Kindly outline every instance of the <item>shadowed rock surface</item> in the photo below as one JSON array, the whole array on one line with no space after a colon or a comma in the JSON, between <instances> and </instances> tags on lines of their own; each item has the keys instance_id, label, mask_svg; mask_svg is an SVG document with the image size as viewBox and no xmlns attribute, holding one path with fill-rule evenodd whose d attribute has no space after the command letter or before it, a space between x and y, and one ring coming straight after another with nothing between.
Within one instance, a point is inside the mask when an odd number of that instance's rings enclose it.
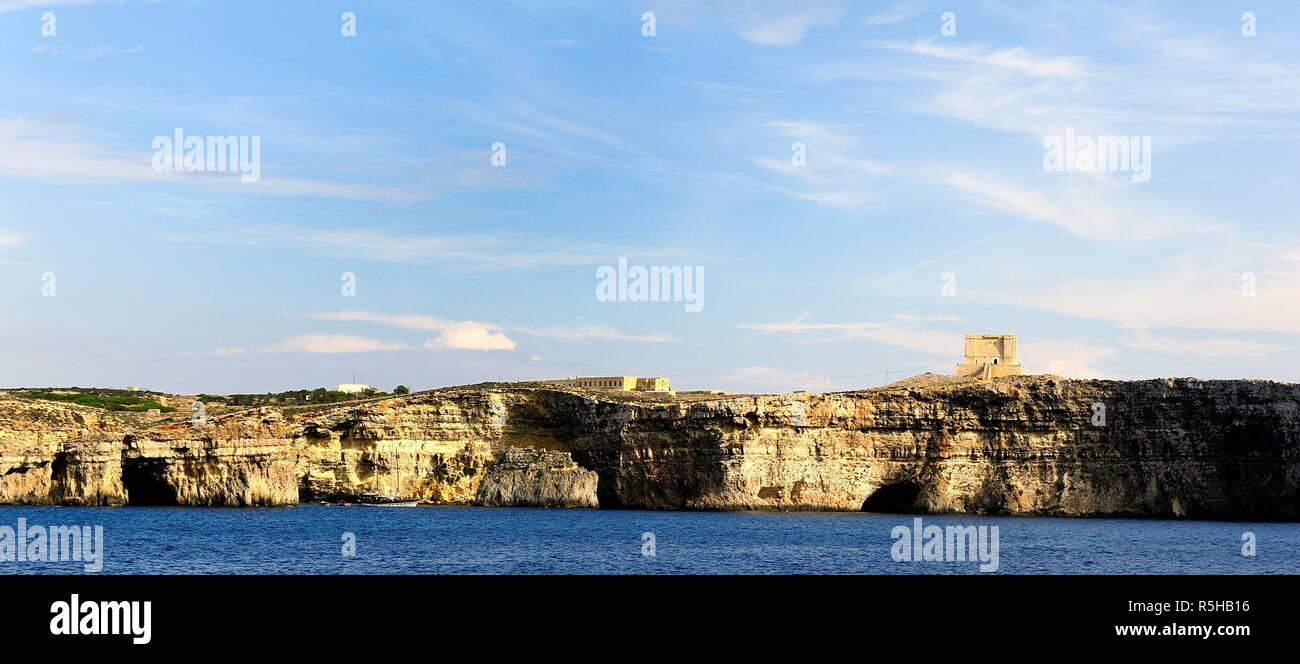
<instances>
[{"instance_id":1,"label":"shadowed rock surface","mask_svg":"<svg viewBox=\"0 0 1300 664\"><path fill-rule=\"evenodd\" d=\"M1266 381L1174 379L1139 381L1081 381L1048 376L1008 377L987 382L926 376L871 390L826 394L680 396L675 400L554 387L484 384L332 406L246 410L210 418L202 428L68 404L0 398L0 502L59 504L291 505L303 500L351 498L366 492L403 495L438 504L470 504L480 497L556 496L578 489L508 480L505 466L496 479L484 480L512 449L568 453L577 467L596 473L599 506L660 509L765 509L1292 519L1300 513L1300 386Z\"/></svg>"},{"instance_id":2,"label":"shadowed rock surface","mask_svg":"<svg viewBox=\"0 0 1300 664\"><path fill-rule=\"evenodd\" d=\"M585 470L572 461L569 452L526 449L509 449L492 468L480 484L474 504L486 506L581 507L598 507L597 490L598 475L593 471Z\"/></svg>"}]
</instances>

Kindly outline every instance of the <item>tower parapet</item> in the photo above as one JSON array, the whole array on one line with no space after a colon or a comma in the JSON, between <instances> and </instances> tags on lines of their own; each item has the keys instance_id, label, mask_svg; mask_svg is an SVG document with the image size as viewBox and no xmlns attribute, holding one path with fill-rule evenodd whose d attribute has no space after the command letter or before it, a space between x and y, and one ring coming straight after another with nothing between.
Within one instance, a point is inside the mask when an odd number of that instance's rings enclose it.
<instances>
[{"instance_id":1,"label":"tower parapet","mask_svg":"<svg viewBox=\"0 0 1300 664\"><path fill-rule=\"evenodd\" d=\"M1018 360L1017 336L1009 334L973 334L965 336L964 361L956 367L956 376L974 376L982 378L991 378L1005 376L1024 375L1024 370Z\"/></svg>"}]
</instances>

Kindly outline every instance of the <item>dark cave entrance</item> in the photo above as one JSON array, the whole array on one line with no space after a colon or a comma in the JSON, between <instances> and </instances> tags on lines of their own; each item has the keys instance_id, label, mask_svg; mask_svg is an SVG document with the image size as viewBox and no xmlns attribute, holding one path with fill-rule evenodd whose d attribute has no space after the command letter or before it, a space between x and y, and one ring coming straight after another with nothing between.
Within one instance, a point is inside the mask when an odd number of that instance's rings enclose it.
<instances>
[{"instance_id":1,"label":"dark cave entrance","mask_svg":"<svg viewBox=\"0 0 1300 664\"><path fill-rule=\"evenodd\" d=\"M922 487L918 484L909 480L883 485L866 498L860 510L867 512L894 513L916 513L921 511L917 502Z\"/></svg>"},{"instance_id":2,"label":"dark cave entrance","mask_svg":"<svg viewBox=\"0 0 1300 664\"><path fill-rule=\"evenodd\" d=\"M585 470L595 471L598 475L596 494L599 508L606 509L619 509L622 505L616 490L616 480L612 471L601 472L601 466L589 450L572 450L569 455L577 465Z\"/></svg>"},{"instance_id":3,"label":"dark cave entrance","mask_svg":"<svg viewBox=\"0 0 1300 664\"><path fill-rule=\"evenodd\" d=\"M127 494L127 504L134 506L177 506L175 489L164 479L166 463L159 461L131 460L123 462L122 473L122 482Z\"/></svg>"}]
</instances>

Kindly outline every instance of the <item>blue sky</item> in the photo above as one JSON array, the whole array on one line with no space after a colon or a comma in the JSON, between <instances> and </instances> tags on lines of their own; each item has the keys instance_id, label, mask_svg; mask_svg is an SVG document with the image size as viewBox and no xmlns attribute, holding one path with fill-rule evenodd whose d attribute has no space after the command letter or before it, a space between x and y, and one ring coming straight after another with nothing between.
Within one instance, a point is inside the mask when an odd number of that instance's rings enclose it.
<instances>
[{"instance_id":1,"label":"blue sky","mask_svg":"<svg viewBox=\"0 0 1300 664\"><path fill-rule=\"evenodd\" d=\"M141 386L181 392L256 392L361 382L418 389L488 380L627 373L670 376L675 387L761 391L862 388L924 371L951 372L966 332L1015 331L1027 370L1077 377L1240 377L1295 381L1300 368L1300 187L1300 7L1292 3L755 2L47 2L0 0L0 302L0 386ZM155 172L153 140L178 128L187 135L260 137L260 179L245 184L236 174ZM596 298L596 271L624 257L633 265L703 267L704 307L691 313L679 302L606 302ZM1080 135L1150 137L1150 181L1136 183L1129 172L1045 171L1044 140L1068 130ZM505 144L507 165L493 168L491 145ZM356 36L341 35L342 13L356 16ZM1255 37L1241 34L1246 11L1255 13ZM355 297L340 290L345 272L356 276ZM44 12L54 12L55 35L43 36ZM956 34L944 35L944 11L954 14ZM644 13L654 13L654 36L643 35ZM795 142L804 147L803 166L791 162Z\"/></svg>"}]
</instances>

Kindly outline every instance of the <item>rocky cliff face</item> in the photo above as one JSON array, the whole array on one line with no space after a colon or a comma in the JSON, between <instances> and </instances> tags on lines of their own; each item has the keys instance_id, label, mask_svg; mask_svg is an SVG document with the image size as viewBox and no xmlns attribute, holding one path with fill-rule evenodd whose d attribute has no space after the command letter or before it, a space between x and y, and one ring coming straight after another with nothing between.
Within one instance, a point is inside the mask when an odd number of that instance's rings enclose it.
<instances>
[{"instance_id":1,"label":"rocky cliff face","mask_svg":"<svg viewBox=\"0 0 1300 664\"><path fill-rule=\"evenodd\" d=\"M480 484L474 504L486 506L595 507L599 506L597 495L598 474L593 471L585 470L572 461L570 453L526 448L508 450L492 468Z\"/></svg>"},{"instance_id":2,"label":"rocky cliff face","mask_svg":"<svg viewBox=\"0 0 1300 664\"><path fill-rule=\"evenodd\" d=\"M606 508L852 510L1285 519L1300 517L1300 385L1253 381L1156 380L1135 382L1081 381L1028 375L985 382L933 378L855 393L692 397L658 401L554 387L482 386L449 389L369 402L310 409L246 411L209 419L203 428L181 423L151 425L128 416L73 406L21 400L0 401L0 502L87 504L281 505L305 500L350 498L366 491L417 497L436 504L547 504L559 496L585 495L584 479L594 472L599 505ZM525 461L510 451L523 448L568 453L577 467Z\"/></svg>"}]
</instances>

